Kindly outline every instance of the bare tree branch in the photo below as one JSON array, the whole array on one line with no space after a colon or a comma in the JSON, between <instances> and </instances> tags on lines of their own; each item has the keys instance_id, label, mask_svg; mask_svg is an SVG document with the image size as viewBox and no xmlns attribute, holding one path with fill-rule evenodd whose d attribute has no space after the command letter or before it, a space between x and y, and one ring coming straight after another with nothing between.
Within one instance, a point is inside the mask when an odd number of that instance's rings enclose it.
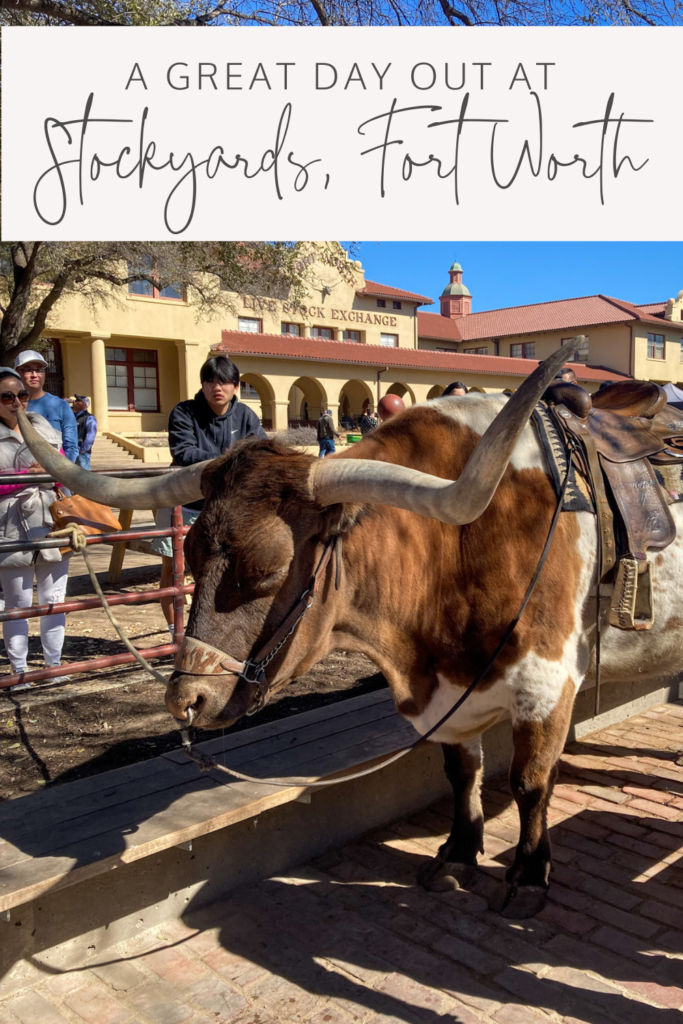
<instances>
[{"instance_id":1,"label":"bare tree branch","mask_svg":"<svg viewBox=\"0 0 683 1024\"><path fill-rule=\"evenodd\" d=\"M454 20L456 20L462 24L469 26L473 25L471 18L455 9L449 2L449 0L439 0L440 5L445 15L452 25Z\"/></svg>"},{"instance_id":2,"label":"bare tree branch","mask_svg":"<svg viewBox=\"0 0 683 1024\"><path fill-rule=\"evenodd\" d=\"M69 4L60 3L59 0L2 0L2 8L9 11L13 10L27 12L31 14L44 16L75 25L84 26L115 26L122 23L112 22L95 15L89 15L82 10Z\"/></svg>"}]
</instances>

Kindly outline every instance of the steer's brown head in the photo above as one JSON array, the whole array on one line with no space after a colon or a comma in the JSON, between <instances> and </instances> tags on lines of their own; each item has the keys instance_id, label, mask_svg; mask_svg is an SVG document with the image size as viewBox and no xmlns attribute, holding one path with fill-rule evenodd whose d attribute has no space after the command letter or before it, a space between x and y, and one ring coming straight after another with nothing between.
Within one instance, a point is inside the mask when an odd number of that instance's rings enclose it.
<instances>
[{"instance_id":1,"label":"steer's brown head","mask_svg":"<svg viewBox=\"0 0 683 1024\"><path fill-rule=\"evenodd\" d=\"M247 440L206 468L201 479L206 505L186 538L185 555L195 579L195 590L186 635L201 641L241 663L253 658L274 637L307 588L328 538L349 529L361 505L320 506L314 499L309 484L314 460L270 441ZM206 729L226 727L248 711L258 695L257 684L240 676L226 660L193 643L181 652L165 698L169 712L183 721L192 707L194 721ZM319 595L298 627L267 667L268 688L278 690L325 654L334 617L335 590L331 571L320 583Z\"/></svg>"},{"instance_id":2,"label":"steer's brown head","mask_svg":"<svg viewBox=\"0 0 683 1024\"><path fill-rule=\"evenodd\" d=\"M123 481L86 471L60 456L35 430L20 409L17 420L33 456L53 477L87 498L119 508L146 509L182 505L205 497L205 508L186 539L186 554L197 583L186 635L200 642L191 656L182 651L165 699L172 714L183 721L192 707L197 725L220 729L250 710L258 687L244 679L231 663L253 659L277 631L308 585L327 539L352 528L362 507L374 504L393 506L453 525L471 523L481 515L491 501L521 433L538 400L562 364L581 346L581 336L556 352L530 374L491 423L455 482L374 457L363 458L364 447L319 461L268 441L254 440L241 443L223 457L156 478ZM268 685L277 689L327 653L337 602L330 571L320 590L318 600L267 668Z\"/></svg>"}]
</instances>

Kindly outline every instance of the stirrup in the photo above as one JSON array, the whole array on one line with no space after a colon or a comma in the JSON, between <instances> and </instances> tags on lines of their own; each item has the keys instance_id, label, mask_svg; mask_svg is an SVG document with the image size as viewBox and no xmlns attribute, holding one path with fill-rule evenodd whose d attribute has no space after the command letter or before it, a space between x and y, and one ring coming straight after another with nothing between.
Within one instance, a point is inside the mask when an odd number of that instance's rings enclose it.
<instances>
[{"instance_id":1,"label":"stirrup","mask_svg":"<svg viewBox=\"0 0 683 1024\"><path fill-rule=\"evenodd\" d=\"M652 586L655 567L641 555L623 556L619 562L618 571L610 608L608 621L611 625L621 629L644 630L650 629L654 623L654 602Z\"/></svg>"}]
</instances>

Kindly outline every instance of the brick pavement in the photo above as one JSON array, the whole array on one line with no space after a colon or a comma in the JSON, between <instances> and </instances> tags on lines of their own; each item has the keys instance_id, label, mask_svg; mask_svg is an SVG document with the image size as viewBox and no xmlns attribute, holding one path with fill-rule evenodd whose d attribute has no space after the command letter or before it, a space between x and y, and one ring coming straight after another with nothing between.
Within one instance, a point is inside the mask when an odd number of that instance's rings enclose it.
<instances>
[{"instance_id":1,"label":"brick pavement","mask_svg":"<svg viewBox=\"0 0 683 1024\"><path fill-rule=\"evenodd\" d=\"M0 984L0 1024L277 1024L410 1024L432 1020L453 1024L531 1024L549 1020L571 1024L681 1024L683 1012L683 703L659 706L622 724L591 735L567 748L550 810L555 864L549 903L535 921L513 922L487 911L486 898L509 864L517 835L517 814L504 785L486 789L486 855L471 890L443 894L425 893L412 885L417 866L434 852L450 828L445 801L290 872L245 889L203 911L188 910L184 919L136 937L76 971L46 974L36 965L21 964Z\"/></svg>"}]
</instances>

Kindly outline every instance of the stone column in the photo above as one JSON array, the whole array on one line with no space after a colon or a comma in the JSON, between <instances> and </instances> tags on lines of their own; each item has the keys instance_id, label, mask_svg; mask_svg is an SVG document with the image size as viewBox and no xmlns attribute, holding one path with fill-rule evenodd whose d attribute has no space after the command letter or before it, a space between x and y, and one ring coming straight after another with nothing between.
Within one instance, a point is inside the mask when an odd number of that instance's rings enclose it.
<instances>
[{"instance_id":1,"label":"stone column","mask_svg":"<svg viewBox=\"0 0 683 1024\"><path fill-rule=\"evenodd\" d=\"M289 401L275 400L271 403L272 411L272 429L275 431L286 430L288 427L288 417Z\"/></svg>"},{"instance_id":2,"label":"stone column","mask_svg":"<svg viewBox=\"0 0 683 1024\"><path fill-rule=\"evenodd\" d=\"M111 338L109 334L100 333L96 336L92 335L91 350L92 406L92 411L98 423L98 429L101 434L109 428L107 381L106 374L105 339Z\"/></svg>"}]
</instances>

